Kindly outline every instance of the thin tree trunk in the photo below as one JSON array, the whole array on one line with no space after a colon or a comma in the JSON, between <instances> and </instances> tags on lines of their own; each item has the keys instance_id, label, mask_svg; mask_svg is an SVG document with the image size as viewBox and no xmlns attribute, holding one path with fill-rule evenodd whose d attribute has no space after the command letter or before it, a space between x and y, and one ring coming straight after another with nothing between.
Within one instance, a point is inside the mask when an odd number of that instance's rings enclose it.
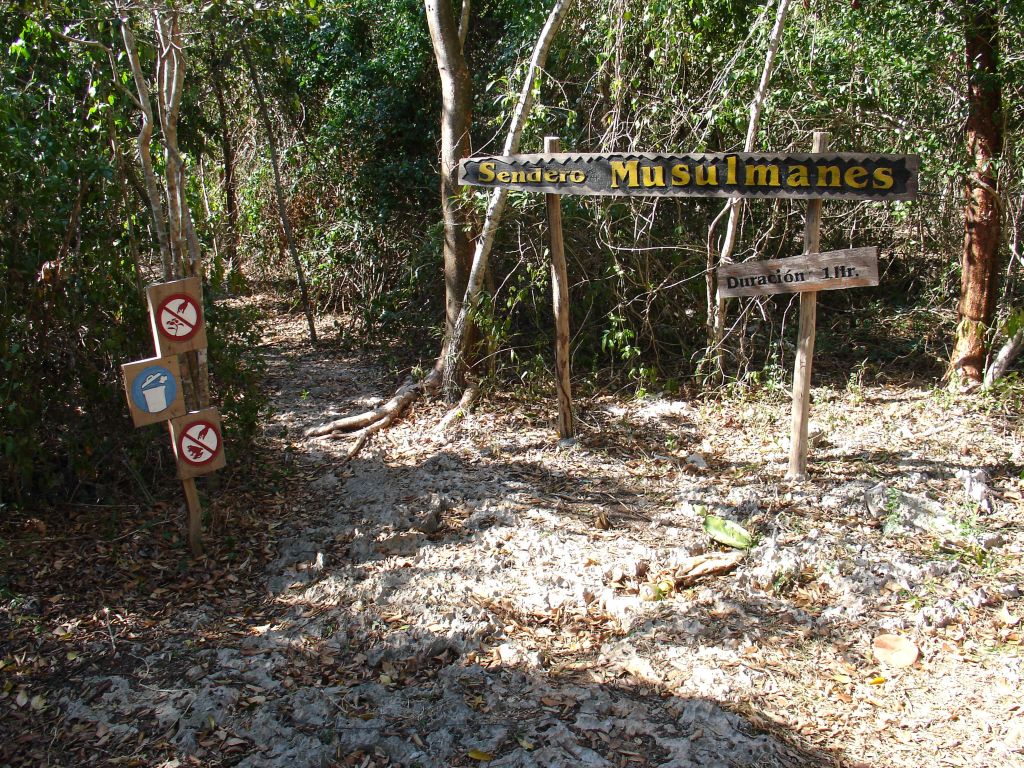
<instances>
[{"instance_id":1,"label":"thin tree trunk","mask_svg":"<svg viewBox=\"0 0 1024 768\"><path fill-rule=\"evenodd\" d=\"M456 177L459 161L470 154L469 130L471 119L471 82L468 67L462 52L462 46L451 0L425 0L425 10L441 84L442 104L440 170L440 191L444 229L445 314L446 331L441 360L446 359L446 350L450 347L469 277L471 256L468 213L460 198Z\"/></svg>"},{"instance_id":2,"label":"thin tree trunk","mask_svg":"<svg viewBox=\"0 0 1024 768\"><path fill-rule=\"evenodd\" d=\"M497 188L492 192L481 233L477 238L472 264L463 300L443 357L443 373L442 394L450 401L457 399L461 391L464 377L469 312L477 305L481 288L487 271L489 257L507 198L507 189ZM544 67L550 47L573 0L557 0L537 40L505 141L503 155L518 153L522 134L533 104L533 84L538 72Z\"/></svg>"},{"instance_id":3,"label":"thin tree trunk","mask_svg":"<svg viewBox=\"0 0 1024 768\"><path fill-rule=\"evenodd\" d=\"M242 50L253 85L258 111L266 134L275 183L275 189L279 218L292 259L299 285L301 298L308 325L310 340L314 346L318 343L313 314L311 308L305 276L298 254L285 204L284 194L280 176L278 151L276 141L262 89L261 82L257 74L252 57L247 45L243 43Z\"/></svg>"},{"instance_id":4,"label":"thin tree trunk","mask_svg":"<svg viewBox=\"0 0 1024 768\"><path fill-rule=\"evenodd\" d=\"M225 85L220 61L215 53L211 69L213 88L218 107L220 141L223 159L223 184L225 199L225 210L228 226L228 237L226 249L229 272L233 272L237 267L237 253L239 237L237 193L235 175L235 154L228 123L228 114L225 96Z\"/></svg>"},{"instance_id":5,"label":"thin tree trunk","mask_svg":"<svg viewBox=\"0 0 1024 768\"><path fill-rule=\"evenodd\" d=\"M156 83L161 127L164 139L166 172L167 207L172 252L179 267L178 276L203 277L201 247L195 231L187 198L184 162L179 151L177 139L177 126L184 83L186 64L177 12L162 13L154 9L153 16L157 42ZM182 357L190 382L195 404L200 408L208 407L211 401L207 349L186 352Z\"/></svg>"},{"instance_id":6,"label":"thin tree trunk","mask_svg":"<svg viewBox=\"0 0 1024 768\"><path fill-rule=\"evenodd\" d=\"M775 22L770 34L760 81L750 105L750 113L743 152L753 152L758 134L762 110L773 71L775 60L782 38L791 0L779 0ZM713 252L709 247L706 277L708 291L709 325L711 329L708 352L714 364L714 375L720 381L723 375L721 348L723 342L726 320L727 299L717 296L717 285L715 280ZM736 243L743 200L733 197L726 204L729 216L718 263L731 263ZM717 226L717 217L712 227Z\"/></svg>"},{"instance_id":7,"label":"thin tree trunk","mask_svg":"<svg viewBox=\"0 0 1024 768\"><path fill-rule=\"evenodd\" d=\"M165 214L152 162L151 147L154 124L149 87L142 69L137 50L137 44L130 25L130 18L126 10L118 4L116 8L121 24L121 33L137 93L137 104L142 116L138 141L140 159L144 174L146 192L149 203L153 229L159 243L164 280L170 280L175 276L174 264L168 234L165 225Z\"/></svg>"},{"instance_id":8,"label":"thin tree trunk","mask_svg":"<svg viewBox=\"0 0 1024 768\"><path fill-rule=\"evenodd\" d=\"M187 241L184 211L183 164L177 148L177 124L184 79L184 58L177 40L179 36L177 14L173 12L165 17L157 9L153 13L157 38L156 81L160 122L165 144L165 176L170 243L175 258L181 266L181 274L186 275L194 274L193 258L190 254Z\"/></svg>"},{"instance_id":9,"label":"thin tree trunk","mask_svg":"<svg viewBox=\"0 0 1024 768\"><path fill-rule=\"evenodd\" d=\"M461 13L458 30L458 34L460 45L464 52L465 43L468 32L470 18L471 0L462 0Z\"/></svg>"},{"instance_id":10,"label":"thin tree trunk","mask_svg":"<svg viewBox=\"0 0 1024 768\"><path fill-rule=\"evenodd\" d=\"M998 27L996 11L988 0L976 0L965 5L965 42L968 77L968 115L966 129L966 143L973 160L973 168L968 178L959 316L954 349L950 361L950 377L952 385L977 386L983 379L988 333L995 311L998 277L998 255L1001 237L1000 204L998 193L997 165L1002 141L1000 120L1001 94L998 59Z\"/></svg>"}]
</instances>

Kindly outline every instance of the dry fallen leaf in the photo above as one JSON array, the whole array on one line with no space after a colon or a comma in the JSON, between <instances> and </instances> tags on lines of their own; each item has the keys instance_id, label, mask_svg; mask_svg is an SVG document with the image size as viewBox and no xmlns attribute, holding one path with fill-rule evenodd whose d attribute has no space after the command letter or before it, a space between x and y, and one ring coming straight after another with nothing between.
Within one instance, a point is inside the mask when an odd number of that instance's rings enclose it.
<instances>
[{"instance_id":1,"label":"dry fallen leaf","mask_svg":"<svg viewBox=\"0 0 1024 768\"><path fill-rule=\"evenodd\" d=\"M490 761L494 759L493 755L478 749L472 749L467 754L470 758L481 761Z\"/></svg>"},{"instance_id":2,"label":"dry fallen leaf","mask_svg":"<svg viewBox=\"0 0 1024 768\"><path fill-rule=\"evenodd\" d=\"M875 658L892 667L898 668L909 667L917 660L920 652L917 646L909 639L898 635L884 634L875 638L873 645L873 651Z\"/></svg>"},{"instance_id":3,"label":"dry fallen leaf","mask_svg":"<svg viewBox=\"0 0 1024 768\"><path fill-rule=\"evenodd\" d=\"M1005 627L1012 627L1021 621L1021 617L1010 614L1006 604L1003 604L1001 611L997 614L997 618Z\"/></svg>"}]
</instances>

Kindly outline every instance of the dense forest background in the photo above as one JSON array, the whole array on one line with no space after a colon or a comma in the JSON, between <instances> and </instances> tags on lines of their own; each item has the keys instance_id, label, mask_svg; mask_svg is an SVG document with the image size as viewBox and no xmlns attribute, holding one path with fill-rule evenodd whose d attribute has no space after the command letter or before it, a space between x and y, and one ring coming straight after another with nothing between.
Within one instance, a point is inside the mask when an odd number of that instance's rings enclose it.
<instances>
[{"instance_id":1,"label":"dense forest background","mask_svg":"<svg viewBox=\"0 0 1024 768\"><path fill-rule=\"evenodd\" d=\"M338 312L347 319L320 339L326 345L364 346L401 368L432 365L444 330L443 228L438 198L441 93L424 7L414 0L113 4L82 2L4 2L0 18L0 449L0 504L103 499L156 482L169 460L148 433L133 433L124 404L119 365L151 355L142 286L160 279L160 256L137 158L138 109L131 102L120 15L133 27L143 70L154 69L154 15L178 13L186 65L177 140L187 173L187 196L205 263L213 393L236 445L254 437L261 409L258 311L236 298L271 289L299 308L294 269L279 216L257 93L264 93L281 157L287 213L315 312ZM1024 109L1024 6L1018 2L803 0L789 14L755 145L766 152L809 151L812 130L827 130L836 151L914 153L921 155L920 197L913 203L829 202L824 208L822 249L880 245L882 285L822 296L819 319L818 370L841 383L923 376L940 385L955 336L964 232L965 181L975 161L965 144L969 75L964 50L971 12L987 7L997 30L1000 150L995 160L1001 221L999 302L988 341L995 348L1020 327L1020 256L1024 179L1019 146ZM733 151L741 150L777 4L738 0L580 0L572 6L540 77L521 151L540 151L544 135L559 135L565 151ZM723 234L722 200L634 200L567 197L562 201L571 287L574 374L580 386L710 391L697 375L708 344L705 265ZM497 385L550 388L551 297L541 196L513 193L496 244L486 294L476 317L483 341L477 373ZM475 0L464 47L472 80L472 151L498 151L548 5L537 0ZM723 369L729 387L782 387L791 363L797 304L783 297L742 301L730 307ZM800 253L804 205L797 200L755 200L742 206L736 259L782 257ZM482 220L487 197L466 191L464 202ZM153 157L159 169L164 160L156 131ZM1012 376L1000 396L1017 397Z\"/></svg>"}]
</instances>

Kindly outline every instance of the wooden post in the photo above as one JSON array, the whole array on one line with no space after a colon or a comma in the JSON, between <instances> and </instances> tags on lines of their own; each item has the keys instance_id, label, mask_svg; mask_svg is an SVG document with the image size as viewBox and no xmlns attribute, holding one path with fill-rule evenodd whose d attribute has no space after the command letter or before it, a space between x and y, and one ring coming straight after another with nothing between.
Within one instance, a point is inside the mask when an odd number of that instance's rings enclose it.
<instances>
[{"instance_id":1,"label":"wooden post","mask_svg":"<svg viewBox=\"0 0 1024 768\"><path fill-rule=\"evenodd\" d=\"M817 292L801 292L800 297L800 308L798 338L794 370L790 450L787 477L797 480L806 480L808 445L808 426L813 357L816 329L816 306ZM804 254L819 253L822 198L808 201L805 226ZM814 132L812 152L822 153L828 150L829 136L828 132Z\"/></svg>"},{"instance_id":2,"label":"wooden post","mask_svg":"<svg viewBox=\"0 0 1024 768\"><path fill-rule=\"evenodd\" d=\"M199 498L194 477L188 477L181 480L187 506L188 522L188 540L190 549L194 557L203 556L204 550L202 539L202 507ZM168 421L168 430L173 448L175 442L173 429Z\"/></svg>"},{"instance_id":3,"label":"wooden post","mask_svg":"<svg viewBox=\"0 0 1024 768\"><path fill-rule=\"evenodd\" d=\"M193 556L198 557L202 556L204 552L201 523L202 511L194 477L181 480L184 489L188 510L188 535L189 545Z\"/></svg>"},{"instance_id":4,"label":"wooden post","mask_svg":"<svg viewBox=\"0 0 1024 768\"><path fill-rule=\"evenodd\" d=\"M556 332L555 353L556 382L558 402L558 421L560 438L571 438L574 434L570 381L569 341L570 337L568 280L564 249L560 201L561 196L557 194L547 194L546 199L551 260L553 306ZM545 138L545 153L557 153L561 151L559 137L550 136Z\"/></svg>"}]
</instances>

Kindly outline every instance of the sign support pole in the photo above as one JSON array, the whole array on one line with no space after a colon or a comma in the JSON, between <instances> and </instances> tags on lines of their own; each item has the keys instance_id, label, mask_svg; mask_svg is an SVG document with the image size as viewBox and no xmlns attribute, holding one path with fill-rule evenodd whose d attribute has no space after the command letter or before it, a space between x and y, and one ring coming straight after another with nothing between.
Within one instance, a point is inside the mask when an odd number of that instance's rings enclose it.
<instances>
[{"instance_id":1,"label":"sign support pole","mask_svg":"<svg viewBox=\"0 0 1024 768\"><path fill-rule=\"evenodd\" d=\"M204 550L202 539L202 508L194 477L181 479L187 507L188 522L187 526L189 547L194 557L202 557ZM174 433L169 422L168 425L169 434L171 438L172 446L175 444Z\"/></svg>"},{"instance_id":2,"label":"sign support pole","mask_svg":"<svg viewBox=\"0 0 1024 768\"><path fill-rule=\"evenodd\" d=\"M567 266L565 259L560 201L561 196L557 194L545 194L546 200L551 261L553 307L556 331L555 352L556 383L558 403L558 426L560 439L571 438L574 434L570 378L570 352L569 347L570 327ZM549 136L545 138L545 153L559 153L561 149L559 137Z\"/></svg>"},{"instance_id":3,"label":"sign support pole","mask_svg":"<svg viewBox=\"0 0 1024 768\"><path fill-rule=\"evenodd\" d=\"M194 477L181 480L184 489L188 510L188 537L190 549L194 557L199 557L203 555L204 551L202 540L202 529L201 525L202 511Z\"/></svg>"},{"instance_id":4,"label":"sign support pole","mask_svg":"<svg viewBox=\"0 0 1024 768\"><path fill-rule=\"evenodd\" d=\"M810 408L810 392L816 329L816 311L817 291L801 292L797 349L794 367L790 448L787 477L796 480L806 480L808 447L808 424ZM804 254L819 253L822 199L818 198L808 201L804 239ZM829 136L828 132L814 132L812 153L823 153L828 150Z\"/></svg>"}]
</instances>

